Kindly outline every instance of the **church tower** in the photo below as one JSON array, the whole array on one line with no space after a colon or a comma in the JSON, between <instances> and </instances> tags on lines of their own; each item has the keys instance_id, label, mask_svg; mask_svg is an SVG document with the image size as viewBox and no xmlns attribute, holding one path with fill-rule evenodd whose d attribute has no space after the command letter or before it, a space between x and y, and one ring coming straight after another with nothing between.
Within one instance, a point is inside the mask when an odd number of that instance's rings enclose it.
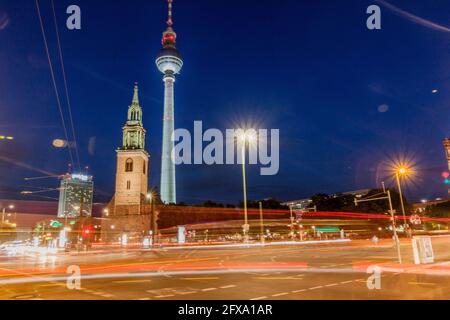
<instances>
[{"instance_id":1,"label":"church tower","mask_svg":"<svg viewBox=\"0 0 450 320\"><path fill-rule=\"evenodd\" d=\"M145 139L146 131L143 126L142 121L142 109L139 102L138 89L137 83L134 88L134 95L131 104L128 109L128 114L127 121L123 129L123 138L122 147L117 150L117 159L116 180L115 197L114 202L116 214L139 214L141 205L145 200L148 189L148 169L149 155L145 150Z\"/></svg>"}]
</instances>

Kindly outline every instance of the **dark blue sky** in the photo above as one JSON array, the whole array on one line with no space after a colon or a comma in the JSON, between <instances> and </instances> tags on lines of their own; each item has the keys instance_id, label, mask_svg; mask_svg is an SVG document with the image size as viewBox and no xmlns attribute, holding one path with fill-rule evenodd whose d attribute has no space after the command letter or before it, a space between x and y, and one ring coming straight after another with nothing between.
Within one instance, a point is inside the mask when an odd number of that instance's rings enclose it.
<instances>
[{"instance_id":1,"label":"dark blue sky","mask_svg":"<svg viewBox=\"0 0 450 320\"><path fill-rule=\"evenodd\" d=\"M447 192L439 174L447 168L441 140L450 134L450 33L421 25L382 6L382 30L370 31L366 28L366 8L375 1L348 0L270 1L212 0L174 1L175 30L178 34L178 47L184 58L185 65L176 83L176 126L193 130L193 120L202 120L205 128L231 128L244 121L256 123L262 128L280 128L280 173L274 177L260 177L256 167L249 169L248 190L250 199L274 196L284 200L306 197L318 192L335 192L376 186L383 177L382 161L402 155L412 156L417 163L417 175L407 188L407 195L414 199L442 196ZM132 96L133 82L139 81L147 138L147 148L152 157L150 179L152 185L159 186L163 101L163 82L154 62L161 45L161 34L165 27L166 3L162 0L72 0L55 2L74 119L82 164L90 166L100 198L108 199L114 192L115 150L121 143L121 131ZM43 174L32 170L42 170L60 174L66 172L69 159L67 149L55 149L51 140L64 137L61 125L34 0L0 0L0 135L10 135L16 138L13 142L0 141L0 198L13 198L27 186L57 186L57 180L26 182L22 178ZM191 203L210 199L234 204L241 199L242 188L240 166L177 166L178 200ZM422 1L390 0L391 4L420 17L448 27L450 23L450 2L446 0ZM58 60L52 12L49 0L39 0L61 94L63 86ZM66 6L78 4L82 11L82 31L70 31L65 28ZM378 106L389 105L387 112L378 112ZM435 87L440 93L431 94Z\"/></svg>"}]
</instances>

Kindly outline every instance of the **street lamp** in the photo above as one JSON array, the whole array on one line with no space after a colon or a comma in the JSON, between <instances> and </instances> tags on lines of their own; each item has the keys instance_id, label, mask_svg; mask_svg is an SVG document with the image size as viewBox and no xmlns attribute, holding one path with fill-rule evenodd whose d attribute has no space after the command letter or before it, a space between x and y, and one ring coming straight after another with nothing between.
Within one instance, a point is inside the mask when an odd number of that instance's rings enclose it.
<instances>
[{"instance_id":1,"label":"street lamp","mask_svg":"<svg viewBox=\"0 0 450 320\"><path fill-rule=\"evenodd\" d=\"M156 240L157 226L157 218L154 209L154 198L155 198L152 192L148 192L146 196L147 201L150 203L151 211L151 230L152 244L155 244Z\"/></svg>"},{"instance_id":2,"label":"street lamp","mask_svg":"<svg viewBox=\"0 0 450 320\"><path fill-rule=\"evenodd\" d=\"M400 200L403 217L404 222L405 226L409 229L409 225L407 224L406 215L405 209L404 206L402 191L400 179L400 177L408 176L409 170L408 168L404 166L399 166L395 172L396 180L399 193Z\"/></svg>"},{"instance_id":3,"label":"street lamp","mask_svg":"<svg viewBox=\"0 0 450 320\"><path fill-rule=\"evenodd\" d=\"M241 143L242 147L241 151L242 163L243 186L244 208L244 221L243 230L244 242L248 242L248 238L249 226L248 222L247 201L246 170L245 166L246 162L246 145L248 142L249 146L257 140L256 135L253 130L242 130L242 132L238 137Z\"/></svg>"},{"instance_id":4,"label":"street lamp","mask_svg":"<svg viewBox=\"0 0 450 320\"><path fill-rule=\"evenodd\" d=\"M5 220L6 208L5 206L2 210L2 222L3 224ZM8 209L12 210L13 209L16 207L12 204L11 203L8 207Z\"/></svg>"}]
</instances>

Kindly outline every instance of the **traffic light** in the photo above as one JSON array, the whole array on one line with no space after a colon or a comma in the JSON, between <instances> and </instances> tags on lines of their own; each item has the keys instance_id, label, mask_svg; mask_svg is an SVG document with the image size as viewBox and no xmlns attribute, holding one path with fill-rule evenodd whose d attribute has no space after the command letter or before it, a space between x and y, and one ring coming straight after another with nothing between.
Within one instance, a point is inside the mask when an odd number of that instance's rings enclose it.
<instances>
[{"instance_id":1,"label":"traffic light","mask_svg":"<svg viewBox=\"0 0 450 320\"><path fill-rule=\"evenodd\" d=\"M450 185L450 172L443 172L442 175L441 175L444 180L443 181L444 184Z\"/></svg>"},{"instance_id":2,"label":"traffic light","mask_svg":"<svg viewBox=\"0 0 450 320\"><path fill-rule=\"evenodd\" d=\"M93 234L93 230L91 226L87 226L89 227L83 227L82 232L82 237L84 238L88 238Z\"/></svg>"}]
</instances>

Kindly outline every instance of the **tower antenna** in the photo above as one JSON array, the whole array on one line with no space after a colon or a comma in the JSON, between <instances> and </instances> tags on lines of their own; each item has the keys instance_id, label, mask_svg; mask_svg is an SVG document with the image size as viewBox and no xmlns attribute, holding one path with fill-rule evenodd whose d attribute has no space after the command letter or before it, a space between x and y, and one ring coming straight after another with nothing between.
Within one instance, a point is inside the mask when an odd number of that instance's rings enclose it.
<instances>
[{"instance_id":1,"label":"tower antenna","mask_svg":"<svg viewBox=\"0 0 450 320\"><path fill-rule=\"evenodd\" d=\"M172 13L172 6L173 0L168 0L168 19L167 24L169 28L172 28L173 24Z\"/></svg>"}]
</instances>

